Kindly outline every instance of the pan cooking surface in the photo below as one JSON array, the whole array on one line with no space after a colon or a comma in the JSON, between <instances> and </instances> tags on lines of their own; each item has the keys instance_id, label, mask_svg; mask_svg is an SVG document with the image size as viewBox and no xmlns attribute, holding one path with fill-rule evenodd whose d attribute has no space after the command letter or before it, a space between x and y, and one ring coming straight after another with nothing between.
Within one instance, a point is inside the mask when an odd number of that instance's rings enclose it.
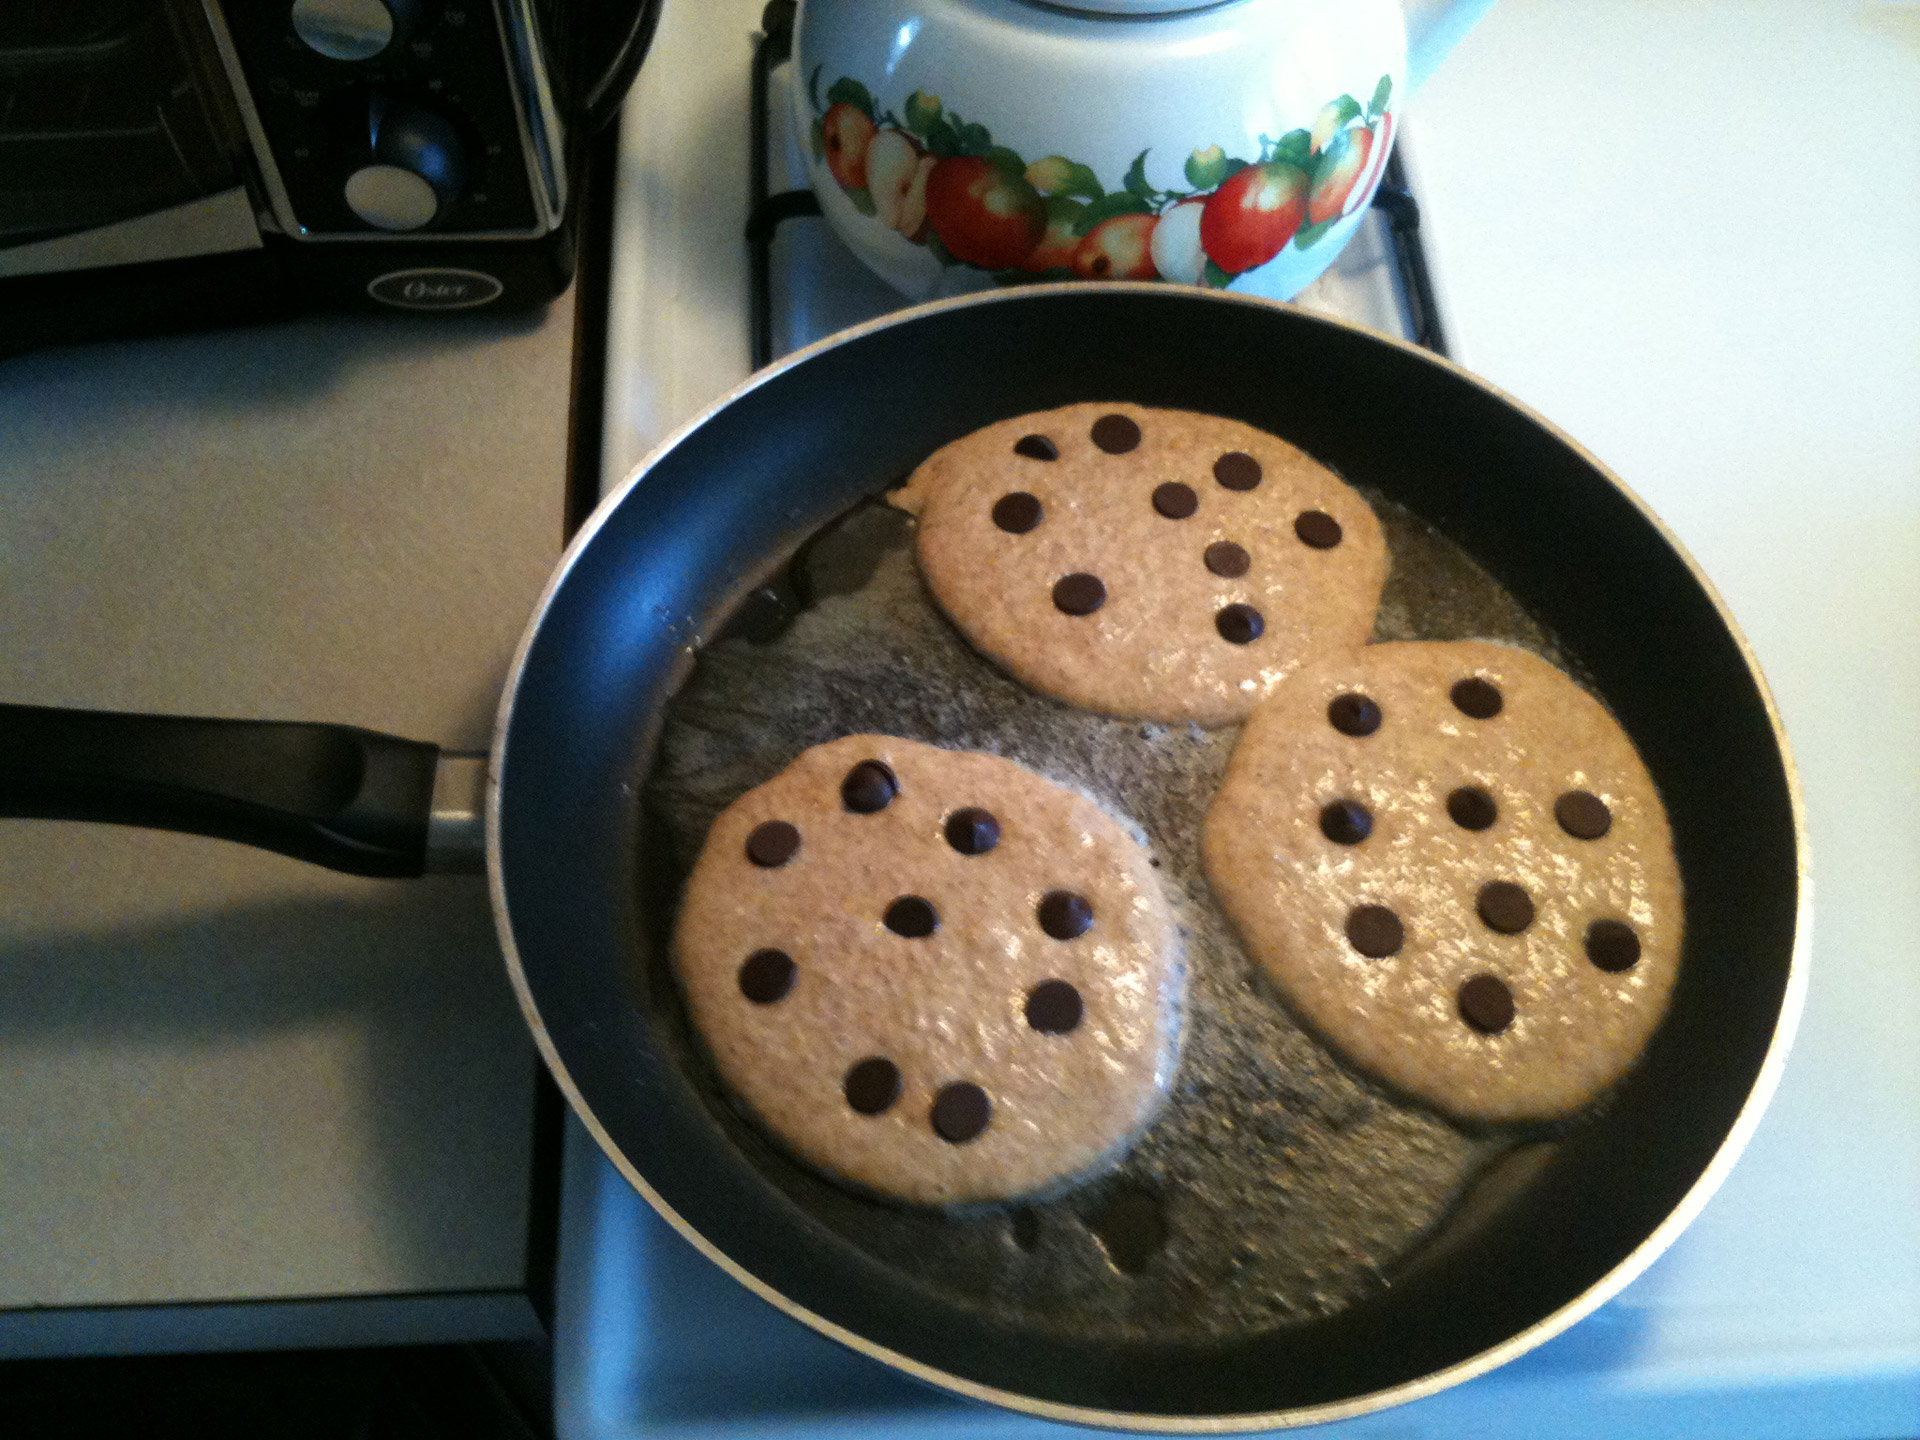
<instances>
[{"instance_id":1,"label":"pan cooking surface","mask_svg":"<svg viewBox=\"0 0 1920 1440\"><path fill-rule=\"evenodd\" d=\"M889 1205L842 1189L786 1158L728 1103L682 1019L677 1042L716 1119L766 1178L844 1240L949 1301L1082 1338L1202 1341L1328 1316L1373 1293L1443 1222L1473 1179L1520 1138L1514 1131L1461 1130L1348 1070L1290 1016L1235 940L1200 871L1198 833L1238 732L1115 720L1063 705L1008 678L969 648L927 595L912 556L911 520L873 499L829 524L736 609L670 703L644 803L673 866L663 885L676 895L714 817L744 791L774 776L810 745L865 730L1004 755L1092 796L1143 831L1182 930L1189 982L1183 1059L1166 1109L1113 1171L1036 1203L947 1213ZM1399 505L1368 495L1387 528L1393 563L1374 639L1503 639L1567 665L1550 635L1462 551Z\"/></svg>"},{"instance_id":2,"label":"pan cooking surface","mask_svg":"<svg viewBox=\"0 0 1920 1440\"><path fill-rule=\"evenodd\" d=\"M934 1383L1052 1417L1159 1430L1257 1428L1357 1413L1463 1377L1552 1335L1627 1282L1693 1214L1738 1152L1777 1074L1797 1004L1806 905L1798 803L1777 723L1749 654L1707 585L1652 518L1591 457L1489 388L1442 362L1290 308L1175 287L1076 284L941 302L847 334L756 378L662 450L596 518L545 599L512 678L496 758L491 864L510 967L543 1051L610 1154L696 1245L801 1320ZM778 707L749 667L800 645L806 626L759 649L742 634L691 658L702 618L729 614L740 583L832 516L896 481L939 445L1003 416L1104 397L1224 414L1273 431L1436 527L1551 633L1634 739L1666 804L1687 889L1685 953L1667 1018L1602 1112L1511 1152L1391 1102L1294 1035L1303 1066L1259 1099L1290 1137L1259 1141L1291 1187L1229 1283L1232 1177L1198 1146L1161 1150L1157 1131L1118 1176L1020 1216L916 1216L852 1196L787 1162L716 1094L659 951L677 888L669 842L686 854L712 811L811 741L864 725L955 744L992 742L1068 782L1106 751L1102 721L1047 758L1009 730L1001 703L1051 713L981 668L939 702L896 682L835 707L791 664ZM1465 566L1381 506L1397 537L1383 633L1542 639ZM1205 1057L1238 1013L1278 1011L1231 955L1213 980L1198 940L1188 1064L1167 1120L1222 1139L1226 1102L1200 1093ZM1165 816L1130 793L1125 769L1080 782L1146 827L1171 863ZM1108 1210L1133 1222L1124 1279L1084 1230ZM933 655L886 640L870 673L936 674ZM867 578L854 559L817 545L807 564L847 593ZM1383 1169L1418 1193L1352 1219ZM736 703L698 709L731 666ZM642 805L669 720L675 749ZM1204 789L1199 752L1169 768ZM817 592L809 626L837 613Z\"/></svg>"}]
</instances>

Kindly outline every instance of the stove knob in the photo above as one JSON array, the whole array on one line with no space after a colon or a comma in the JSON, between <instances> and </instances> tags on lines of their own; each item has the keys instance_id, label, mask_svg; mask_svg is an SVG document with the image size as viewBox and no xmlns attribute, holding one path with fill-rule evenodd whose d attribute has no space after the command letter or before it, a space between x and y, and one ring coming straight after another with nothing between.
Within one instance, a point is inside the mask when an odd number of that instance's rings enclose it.
<instances>
[{"instance_id":1,"label":"stove knob","mask_svg":"<svg viewBox=\"0 0 1920 1440\"><path fill-rule=\"evenodd\" d=\"M359 61L375 57L399 42L417 17L418 0L295 0L290 14L296 36L311 49L324 56L343 61Z\"/></svg>"},{"instance_id":2,"label":"stove knob","mask_svg":"<svg viewBox=\"0 0 1920 1440\"><path fill-rule=\"evenodd\" d=\"M345 202L365 223L390 232L419 230L439 217L460 195L464 165L463 147L454 126L442 116L414 105L384 104L376 99L371 116L372 162L354 171L345 184Z\"/></svg>"}]
</instances>

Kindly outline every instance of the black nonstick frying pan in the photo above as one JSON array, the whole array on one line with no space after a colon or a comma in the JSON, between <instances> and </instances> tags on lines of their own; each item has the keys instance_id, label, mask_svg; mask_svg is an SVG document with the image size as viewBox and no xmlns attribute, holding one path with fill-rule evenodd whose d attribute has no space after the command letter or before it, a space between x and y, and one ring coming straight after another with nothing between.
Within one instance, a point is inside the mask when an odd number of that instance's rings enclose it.
<instances>
[{"instance_id":1,"label":"black nonstick frying pan","mask_svg":"<svg viewBox=\"0 0 1920 1440\"><path fill-rule=\"evenodd\" d=\"M508 968L542 1052L581 1117L629 1179L701 1251L788 1313L871 1356L958 1392L1057 1419L1142 1429L1247 1430L1337 1418L1420 1396L1490 1368L1555 1334L1627 1284L1698 1210L1740 1150L1776 1080L1804 986L1807 897L1799 800L1773 708L1744 643L1706 582L1654 518L1587 454L1493 389L1427 353L1281 305L1151 285L1046 286L921 307L828 340L754 377L653 454L578 536L538 606L503 699L487 785L487 864ZM1178 1341L1090 1335L951 1300L822 1223L718 1122L701 1078L690 1073L671 986L661 983L655 861L640 799L665 703L685 678L696 639L799 537L900 479L939 444L1007 415L1096 398L1223 413L1273 431L1425 520L1478 561L1552 635L1633 736L1668 806L1687 888L1686 950L1669 1018L1605 1109L1478 1194L1393 1282L1329 1317ZM0 713L0 813L114 820L218 833L366 873L416 873L424 863L433 748L324 727L197 727L15 708Z\"/></svg>"}]
</instances>

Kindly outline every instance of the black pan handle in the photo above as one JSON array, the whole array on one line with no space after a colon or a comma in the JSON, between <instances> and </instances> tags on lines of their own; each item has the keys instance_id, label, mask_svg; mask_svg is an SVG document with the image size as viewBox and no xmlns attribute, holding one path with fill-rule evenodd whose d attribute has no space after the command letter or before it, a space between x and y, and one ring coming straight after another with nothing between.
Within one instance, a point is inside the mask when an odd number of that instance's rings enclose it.
<instances>
[{"instance_id":1,"label":"black pan handle","mask_svg":"<svg viewBox=\"0 0 1920 1440\"><path fill-rule=\"evenodd\" d=\"M331 724L192 718L0 705L0 816L97 821L182 831L234 840L357 875L395 877L424 873L439 747L361 729Z\"/></svg>"}]
</instances>

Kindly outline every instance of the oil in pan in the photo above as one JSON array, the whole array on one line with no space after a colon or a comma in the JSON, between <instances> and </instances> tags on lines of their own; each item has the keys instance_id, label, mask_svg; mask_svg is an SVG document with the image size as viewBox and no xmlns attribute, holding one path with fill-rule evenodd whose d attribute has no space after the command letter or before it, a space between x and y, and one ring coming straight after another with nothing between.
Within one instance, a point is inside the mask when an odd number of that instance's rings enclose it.
<instances>
[{"instance_id":1,"label":"oil in pan","mask_svg":"<svg viewBox=\"0 0 1920 1440\"><path fill-rule=\"evenodd\" d=\"M1189 979L1182 1061L1165 1109L1114 1169L1042 1202L952 1212L894 1206L850 1192L789 1159L733 1109L681 1020L680 1043L716 1118L763 1174L819 1222L928 1290L1010 1321L1091 1338L1200 1341L1326 1317L1373 1293L1434 1234L1492 1162L1535 1135L1462 1129L1350 1072L1289 1014L1237 942L1200 869L1199 832L1239 731L1121 721L1066 706L1012 681L966 645L926 593L913 558L911 520L879 500L864 502L817 533L734 610L705 646L668 711L642 803L673 873L650 878L675 894L717 813L817 743L866 731L1000 754L1091 796L1144 832L1181 930ZM1461 550L1401 507L1368 494L1386 528L1393 565L1375 624L1375 640L1487 638L1521 645L1568 669L1553 639Z\"/></svg>"}]
</instances>

